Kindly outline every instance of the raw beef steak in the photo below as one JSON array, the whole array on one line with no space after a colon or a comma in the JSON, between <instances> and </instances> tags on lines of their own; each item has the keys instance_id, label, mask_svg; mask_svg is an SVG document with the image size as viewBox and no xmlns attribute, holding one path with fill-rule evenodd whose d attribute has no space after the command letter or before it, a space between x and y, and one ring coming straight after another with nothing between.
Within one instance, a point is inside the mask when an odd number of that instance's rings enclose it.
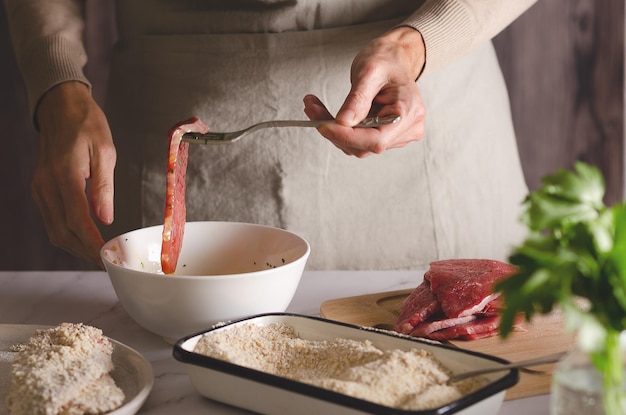
<instances>
[{"instance_id":1,"label":"raw beef steak","mask_svg":"<svg viewBox=\"0 0 626 415\"><path fill-rule=\"evenodd\" d=\"M517 271L512 265L493 260L479 259L455 259L432 262L429 269L424 275L424 280L405 300L395 327L395 331L417 337L425 337L439 340L462 339L468 340L492 336L497 334L500 320L499 311L502 305L498 294L492 292L496 282L513 274Z\"/></svg>"},{"instance_id":2,"label":"raw beef steak","mask_svg":"<svg viewBox=\"0 0 626 415\"><path fill-rule=\"evenodd\" d=\"M207 133L208 127L196 117L179 123L170 129L169 138L168 162L166 176L166 193L164 219L164 223L162 235L161 264L163 273L170 274L175 272L183 240L186 217L185 195L186 191L186 174L188 158L188 143L182 141L183 134L187 132Z\"/></svg>"}]
</instances>

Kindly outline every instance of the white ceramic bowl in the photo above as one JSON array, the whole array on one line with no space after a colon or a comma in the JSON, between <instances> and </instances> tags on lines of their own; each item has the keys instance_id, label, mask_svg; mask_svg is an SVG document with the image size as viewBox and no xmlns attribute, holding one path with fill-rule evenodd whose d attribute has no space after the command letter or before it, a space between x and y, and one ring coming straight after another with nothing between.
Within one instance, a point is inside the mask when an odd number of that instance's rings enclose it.
<instances>
[{"instance_id":1,"label":"white ceramic bowl","mask_svg":"<svg viewBox=\"0 0 626 415\"><path fill-rule=\"evenodd\" d=\"M101 256L116 293L123 307L139 325L171 342L185 335L203 330L214 324L260 313L285 311L294 296L310 252L310 247L306 240L290 232L281 229L253 224L230 222L187 222L181 251L176 272L171 275L162 275L160 263L162 226L143 228L120 235L107 242L101 250Z\"/></svg>"},{"instance_id":2,"label":"white ceramic bowl","mask_svg":"<svg viewBox=\"0 0 626 415\"><path fill-rule=\"evenodd\" d=\"M222 325L218 325L204 332L186 336L175 343L173 352L174 358L184 363L192 384L200 394L211 399L267 415L297 414L302 415L330 414L339 415L373 414L438 415L494 415L498 413L504 399L506 389L515 385L519 379L519 370L511 369L483 375L488 382L478 389L447 404L430 410L406 410L385 406L294 380L234 364L221 359L209 357L195 352L195 346L203 335L215 331L227 330L237 325L251 323L260 326L281 322L293 327L300 338L311 340L330 340L341 338L370 342L381 350L408 350L416 348L428 350L453 373L501 365L509 362L496 357L434 342L371 328L361 327L320 318L286 313L271 313L251 317ZM254 391L254 393L242 393L242 391Z\"/></svg>"}]
</instances>

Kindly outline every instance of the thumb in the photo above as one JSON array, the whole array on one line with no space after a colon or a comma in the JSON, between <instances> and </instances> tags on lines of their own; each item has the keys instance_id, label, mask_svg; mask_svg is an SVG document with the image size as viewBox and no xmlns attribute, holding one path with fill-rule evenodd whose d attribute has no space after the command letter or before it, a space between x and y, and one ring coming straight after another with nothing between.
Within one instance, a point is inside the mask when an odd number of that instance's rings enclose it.
<instances>
[{"instance_id":1,"label":"thumb","mask_svg":"<svg viewBox=\"0 0 626 415\"><path fill-rule=\"evenodd\" d=\"M368 82L362 78L354 83L342 106L338 112L336 118L337 122L343 125L352 127L360 122L369 115L373 101L380 89L379 83Z\"/></svg>"}]
</instances>

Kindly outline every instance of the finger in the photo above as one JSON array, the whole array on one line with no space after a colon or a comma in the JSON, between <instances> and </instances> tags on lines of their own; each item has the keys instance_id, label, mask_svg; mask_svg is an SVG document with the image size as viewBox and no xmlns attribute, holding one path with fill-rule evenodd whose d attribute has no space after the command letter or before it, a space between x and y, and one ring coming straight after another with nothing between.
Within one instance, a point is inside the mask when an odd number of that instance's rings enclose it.
<instances>
[{"instance_id":1,"label":"finger","mask_svg":"<svg viewBox=\"0 0 626 415\"><path fill-rule=\"evenodd\" d=\"M380 140L380 131L374 128L360 129L353 128L334 123L327 123L317 128L323 136L328 139L339 148L351 155L356 151L367 150L369 146L376 145L376 140ZM310 119L315 120L320 120L333 119L331 114L317 97L313 95L308 95L304 98L305 108L305 112ZM359 139L359 145L355 147L351 141L356 139L355 138ZM365 140L363 143L360 140Z\"/></svg>"},{"instance_id":2,"label":"finger","mask_svg":"<svg viewBox=\"0 0 626 415\"><path fill-rule=\"evenodd\" d=\"M333 118L332 114L328 110L318 97L312 95L308 95L304 97L303 101L305 105L304 111L307 116L311 120L332 120Z\"/></svg>"},{"instance_id":3,"label":"finger","mask_svg":"<svg viewBox=\"0 0 626 415\"><path fill-rule=\"evenodd\" d=\"M413 141L418 141L424 136L424 113L420 106L409 113L400 106L390 106L376 115L381 116L389 114L402 114L398 123L372 128L355 128L345 127L334 123L326 125L319 129L322 135L347 154L362 157L366 155L378 154L393 148L401 148Z\"/></svg>"},{"instance_id":4,"label":"finger","mask_svg":"<svg viewBox=\"0 0 626 415\"><path fill-rule=\"evenodd\" d=\"M68 225L67 217L72 215L67 215L61 193L52 180L49 180L50 175L36 171L32 185L32 194L35 201L38 206L50 241L52 245L62 249L76 256L91 262L100 263L100 259L94 257L93 250L88 249L80 238Z\"/></svg>"},{"instance_id":5,"label":"finger","mask_svg":"<svg viewBox=\"0 0 626 415\"><path fill-rule=\"evenodd\" d=\"M91 217L85 191L88 167L76 169L64 167L76 165L71 161L63 160L63 157L56 157L54 162L46 161L45 155L36 171L33 183L35 190L35 196L43 216L51 243L79 257L95 263L100 264L99 251L104 242L97 227Z\"/></svg>"},{"instance_id":6,"label":"finger","mask_svg":"<svg viewBox=\"0 0 626 415\"><path fill-rule=\"evenodd\" d=\"M330 120L334 119L332 115L318 97L311 95L307 95L303 100L305 107L305 114L312 120ZM339 128L339 130L350 130L350 128L336 125L335 123L329 123L317 127L317 128L321 135L328 139L334 145L348 155L353 155L353 153L349 147L338 144L334 139L336 133L334 132L337 128L328 128L328 126L334 126Z\"/></svg>"},{"instance_id":7,"label":"finger","mask_svg":"<svg viewBox=\"0 0 626 415\"><path fill-rule=\"evenodd\" d=\"M357 124L368 116L375 98L384 84L376 79L378 70L372 67L369 67L362 70L353 83L352 87L342 106L338 112L336 118L339 124L351 127Z\"/></svg>"},{"instance_id":8,"label":"finger","mask_svg":"<svg viewBox=\"0 0 626 415\"><path fill-rule=\"evenodd\" d=\"M114 171L116 160L116 153L114 147L100 147L92 158L91 176L88 191L91 206L95 216L100 222L107 225L112 223L114 218Z\"/></svg>"},{"instance_id":9,"label":"finger","mask_svg":"<svg viewBox=\"0 0 626 415\"><path fill-rule=\"evenodd\" d=\"M392 131L394 126L385 126L373 128L353 128L331 123L318 128L321 134L348 155L362 156L365 154L377 154L381 153L387 149L389 139L395 135Z\"/></svg>"},{"instance_id":10,"label":"finger","mask_svg":"<svg viewBox=\"0 0 626 415\"><path fill-rule=\"evenodd\" d=\"M67 215L64 222L67 229L68 239L64 242L67 244L71 243L73 248L79 251L81 257L86 258L95 263L100 263L99 251L104 242L98 228L89 213L89 205L85 191L86 183L85 179L79 176L75 176L63 182L59 186L60 195L63 208ZM79 241L77 244L75 238Z\"/></svg>"},{"instance_id":11,"label":"finger","mask_svg":"<svg viewBox=\"0 0 626 415\"><path fill-rule=\"evenodd\" d=\"M45 175L35 173L31 187L32 196L40 211L50 241L54 246L61 247L60 242L61 237L56 237L60 233L57 229L57 223L65 223L65 217L62 210L58 207L62 205L61 199L53 183L40 179Z\"/></svg>"}]
</instances>

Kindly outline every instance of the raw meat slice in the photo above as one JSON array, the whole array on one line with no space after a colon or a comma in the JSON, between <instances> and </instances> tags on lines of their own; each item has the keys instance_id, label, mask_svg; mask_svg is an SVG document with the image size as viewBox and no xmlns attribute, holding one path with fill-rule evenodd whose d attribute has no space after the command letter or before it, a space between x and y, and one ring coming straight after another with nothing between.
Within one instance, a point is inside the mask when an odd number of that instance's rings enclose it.
<instances>
[{"instance_id":1,"label":"raw meat slice","mask_svg":"<svg viewBox=\"0 0 626 415\"><path fill-rule=\"evenodd\" d=\"M493 293L493 287L496 282L513 274L518 270L514 266L499 261L480 259L456 259L432 262L429 269L423 277L430 282L431 289L440 303L442 309L447 317L451 318L467 316L477 313L499 295Z\"/></svg>"},{"instance_id":2,"label":"raw meat slice","mask_svg":"<svg viewBox=\"0 0 626 415\"><path fill-rule=\"evenodd\" d=\"M424 280L404 301L401 313L397 321L395 328L396 331L405 334L409 334L413 330L415 326L423 322L441 310L439 303L431 290L429 281Z\"/></svg>"},{"instance_id":3,"label":"raw meat slice","mask_svg":"<svg viewBox=\"0 0 626 415\"><path fill-rule=\"evenodd\" d=\"M448 328L471 322L475 320L498 315L502 302L500 296L486 305L484 309L474 314L467 316L452 318L448 318L444 315L440 314L437 319L430 319L416 325L410 333L411 336L418 337L429 337L431 333Z\"/></svg>"},{"instance_id":4,"label":"raw meat slice","mask_svg":"<svg viewBox=\"0 0 626 415\"><path fill-rule=\"evenodd\" d=\"M166 193L161 255L161 264L163 273L170 274L175 272L183 240L186 217L185 193L186 189L186 174L188 158L188 143L182 141L183 134L189 132L206 133L208 128L197 116L177 124L170 130L168 160L166 180Z\"/></svg>"},{"instance_id":5,"label":"raw meat slice","mask_svg":"<svg viewBox=\"0 0 626 415\"><path fill-rule=\"evenodd\" d=\"M454 339L465 340L472 340L494 336L498 333L500 319L500 315L493 315L488 317L477 318L469 322L454 326L430 333L428 337L434 340L450 340Z\"/></svg>"},{"instance_id":6,"label":"raw meat slice","mask_svg":"<svg viewBox=\"0 0 626 415\"><path fill-rule=\"evenodd\" d=\"M458 326L463 324L468 323L476 319L478 317L475 315L468 316L453 318L442 318L437 320L427 321L417 324L414 328L410 333L411 336L418 337L429 337L430 334L434 332L443 330L451 327Z\"/></svg>"}]
</instances>

